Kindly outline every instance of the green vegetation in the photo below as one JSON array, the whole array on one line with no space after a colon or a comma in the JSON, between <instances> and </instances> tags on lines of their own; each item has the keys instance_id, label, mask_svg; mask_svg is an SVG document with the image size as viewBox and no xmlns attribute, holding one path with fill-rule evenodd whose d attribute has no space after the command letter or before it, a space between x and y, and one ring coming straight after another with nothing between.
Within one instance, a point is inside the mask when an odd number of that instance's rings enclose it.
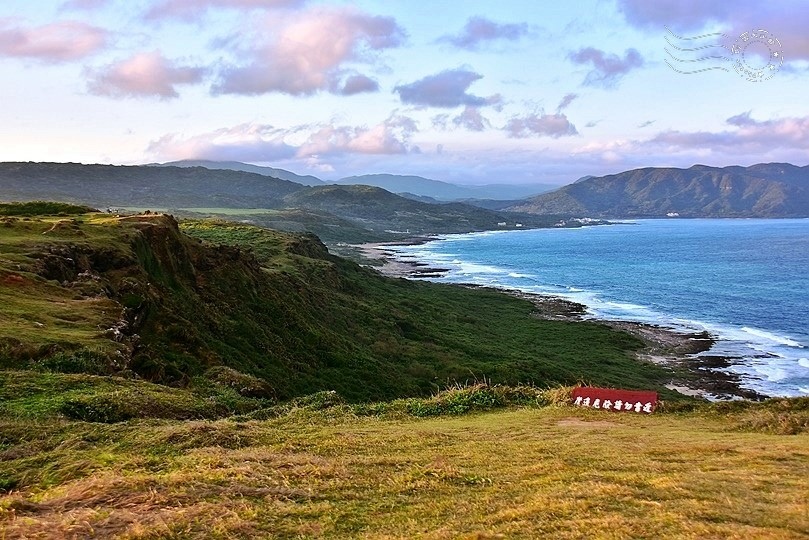
<instances>
[{"instance_id":1,"label":"green vegetation","mask_svg":"<svg viewBox=\"0 0 809 540\"><path fill-rule=\"evenodd\" d=\"M0 203L0 216L26 216L49 215L59 215L61 216L83 214L95 211L94 209L84 206L73 205L66 203L39 201L32 202Z\"/></svg>"},{"instance_id":2,"label":"green vegetation","mask_svg":"<svg viewBox=\"0 0 809 540\"><path fill-rule=\"evenodd\" d=\"M220 215L266 227L294 232L313 232L326 242L353 242L401 239L410 235L470 232L496 228L498 222L505 222L514 229L518 220L525 227L551 226L558 221L556 217L500 212L459 203L436 204L414 201L378 188L356 185L343 186L323 185L311 187L266 175L267 169L258 168L263 174L238 170L209 169L202 166L176 167L89 165L65 163L0 163L0 183L2 187L2 199L12 201L47 199L94 206L100 209L132 208L155 211L162 209L181 216L203 216ZM320 184L314 177L281 174L289 178Z\"/></svg>"},{"instance_id":3,"label":"green vegetation","mask_svg":"<svg viewBox=\"0 0 809 540\"><path fill-rule=\"evenodd\" d=\"M705 404L660 388L673 373L633 358L642 343L628 334L594 323L539 319L533 303L493 291L389 279L330 254L316 237L209 220L175 221L166 215L115 216L44 203L12 206L0 220L0 537L241 538L492 538L659 537L664 538L797 537L809 530L805 493L809 476L809 398ZM570 385L580 382L659 389L666 400L655 415L620 414L570 407Z\"/></svg>"},{"instance_id":4,"label":"green vegetation","mask_svg":"<svg viewBox=\"0 0 809 540\"><path fill-rule=\"evenodd\" d=\"M643 168L601 177L589 177L563 187L553 192L532 197L507 208L508 210L541 214L557 214L612 218L629 217L663 217L670 213L677 213L681 217L737 218L742 217L770 218L805 217L809 216L809 192L805 188L809 170L809 166L800 167L785 163L762 163L747 167L731 166L722 168L695 165L687 169L669 168Z\"/></svg>"},{"instance_id":5,"label":"green vegetation","mask_svg":"<svg viewBox=\"0 0 809 540\"><path fill-rule=\"evenodd\" d=\"M784 400L722 408L704 404L690 412L637 415L533 404L472 415L414 418L399 407L372 415L370 405L347 406L328 393L300 399L262 420L236 419L172 421L140 420L111 424L42 420L24 423L0 417L0 524L7 538L88 536L134 538L501 538L573 538L606 536L618 538L799 538L809 530L806 496L809 474L809 400ZM803 434L783 436L769 426L752 426L749 419L770 413L802 423ZM492 388L451 390L485 401ZM444 395L445 403L462 399Z\"/></svg>"},{"instance_id":6,"label":"green vegetation","mask_svg":"<svg viewBox=\"0 0 809 540\"><path fill-rule=\"evenodd\" d=\"M534 383L539 385L587 383L660 388L672 375L657 365L635 361L633 354L642 344L629 335L595 323L571 323L536 319L532 303L495 292L385 278L333 255L312 235L292 235L229 222L187 221L179 228L171 218L160 215L117 217L106 214L84 214L70 217L7 218L0 230L0 275L3 324L0 328L0 368L126 376L183 387L220 365L265 382L273 395L282 400L323 390L335 390L349 402L385 400L429 394L455 382L489 379L496 384Z\"/></svg>"}]
</instances>

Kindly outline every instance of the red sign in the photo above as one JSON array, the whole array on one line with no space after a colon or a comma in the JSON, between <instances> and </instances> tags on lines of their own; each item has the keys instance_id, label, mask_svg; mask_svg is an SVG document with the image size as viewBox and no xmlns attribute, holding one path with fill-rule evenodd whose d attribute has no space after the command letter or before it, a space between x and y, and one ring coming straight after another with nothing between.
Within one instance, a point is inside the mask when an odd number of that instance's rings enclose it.
<instances>
[{"instance_id":1,"label":"red sign","mask_svg":"<svg viewBox=\"0 0 809 540\"><path fill-rule=\"evenodd\" d=\"M657 405L658 393L651 391L640 391L585 387L577 387L572 391L573 405L619 412L653 413Z\"/></svg>"}]
</instances>

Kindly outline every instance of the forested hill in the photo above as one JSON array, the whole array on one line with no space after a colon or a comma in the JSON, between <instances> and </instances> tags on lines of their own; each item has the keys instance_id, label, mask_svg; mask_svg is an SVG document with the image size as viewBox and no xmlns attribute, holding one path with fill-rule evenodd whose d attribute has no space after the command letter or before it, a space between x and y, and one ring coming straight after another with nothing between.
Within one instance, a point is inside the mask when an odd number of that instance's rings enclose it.
<instances>
[{"instance_id":1,"label":"forested hill","mask_svg":"<svg viewBox=\"0 0 809 540\"><path fill-rule=\"evenodd\" d=\"M557 220L553 217L499 212L460 203L434 204L411 200L378 188L353 185L325 185L312 187L265 175L242 171L191 167L121 166L63 163L0 163L0 201L14 202L46 200L93 206L100 209L113 208L168 210L179 215L189 213L239 216L240 220L286 230L315 232L325 241L350 241L391 240L414 234L464 233L484 230L552 226Z\"/></svg>"},{"instance_id":2,"label":"forested hill","mask_svg":"<svg viewBox=\"0 0 809 540\"><path fill-rule=\"evenodd\" d=\"M733 166L721 168L698 165L686 169L670 168L643 168L601 177L588 177L550 193L542 194L511 206L507 210L541 214L567 214L609 218L630 217L663 217L670 213L684 217L809 217L809 166L800 167L785 163L755 164L749 167Z\"/></svg>"}]
</instances>

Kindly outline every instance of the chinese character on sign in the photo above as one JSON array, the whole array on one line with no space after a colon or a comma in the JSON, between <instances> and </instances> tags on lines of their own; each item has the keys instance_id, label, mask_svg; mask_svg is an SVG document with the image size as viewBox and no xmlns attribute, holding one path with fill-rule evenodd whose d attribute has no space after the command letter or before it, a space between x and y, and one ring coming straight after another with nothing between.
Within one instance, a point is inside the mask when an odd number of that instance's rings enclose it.
<instances>
[{"instance_id":1,"label":"chinese character on sign","mask_svg":"<svg viewBox=\"0 0 809 540\"><path fill-rule=\"evenodd\" d=\"M624 390L588 387L577 387L571 392L574 406L590 407L617 412L653 413L657 405L658 397L657 392L646 391Z\"/></svg>"}]
</instances>

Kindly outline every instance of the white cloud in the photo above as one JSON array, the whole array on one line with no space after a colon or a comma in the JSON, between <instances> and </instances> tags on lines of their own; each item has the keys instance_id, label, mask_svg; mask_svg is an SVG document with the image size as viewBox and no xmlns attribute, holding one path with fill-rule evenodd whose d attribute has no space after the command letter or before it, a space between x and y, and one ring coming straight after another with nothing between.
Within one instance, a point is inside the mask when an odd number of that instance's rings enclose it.
<instances>
[{"instance_id":1,"label":"white cloud","mask_svg":"<svg viewBox=\"0 0 809 540\"><path fill-rule=\"evenodd\" d=\"M68 62L79 60L98 52L107 46L110 34L105 30L79 21L61 21L37 27L14 26L12 19L0 19L0 56L37 59L43 62L52 63Z\"/></svg>"},{"instance_id":2,"label":"white cloud","mask_svg":"<svg viewBox=\"0 0 809 540\"><path fill-rule=\"evenodd\" d=\"M245 65L227 66L220 74L220 79L213 89L215 94L235 94L256 95L273 92L295 95L310 95L324 90L347 94L372 90L372 80L366 76L352 79L350 75L345 84L341 85L348 63L373 64L374 52L398 46L404 41L404 32L393 18L369 15L350 8L315 8L282 17L267 18L260 33L248 46L247 55L249 60Z\"/></svg>"},{"instance_id":3,"label":"white cloud","mask_svg":"<svg viewBox=\"0 0 809 540\"><path fill-rule=\"evenodd\" d=\"M109 65L101 69L89 72L91 76L88 86L91 93L113 97L157 97L165 99L178 97L176 85L200 83L206 72L205 68L180 66L162 56L157 50L153 52L137 54L129 58Z\"/></svg>"}]
</instances>

